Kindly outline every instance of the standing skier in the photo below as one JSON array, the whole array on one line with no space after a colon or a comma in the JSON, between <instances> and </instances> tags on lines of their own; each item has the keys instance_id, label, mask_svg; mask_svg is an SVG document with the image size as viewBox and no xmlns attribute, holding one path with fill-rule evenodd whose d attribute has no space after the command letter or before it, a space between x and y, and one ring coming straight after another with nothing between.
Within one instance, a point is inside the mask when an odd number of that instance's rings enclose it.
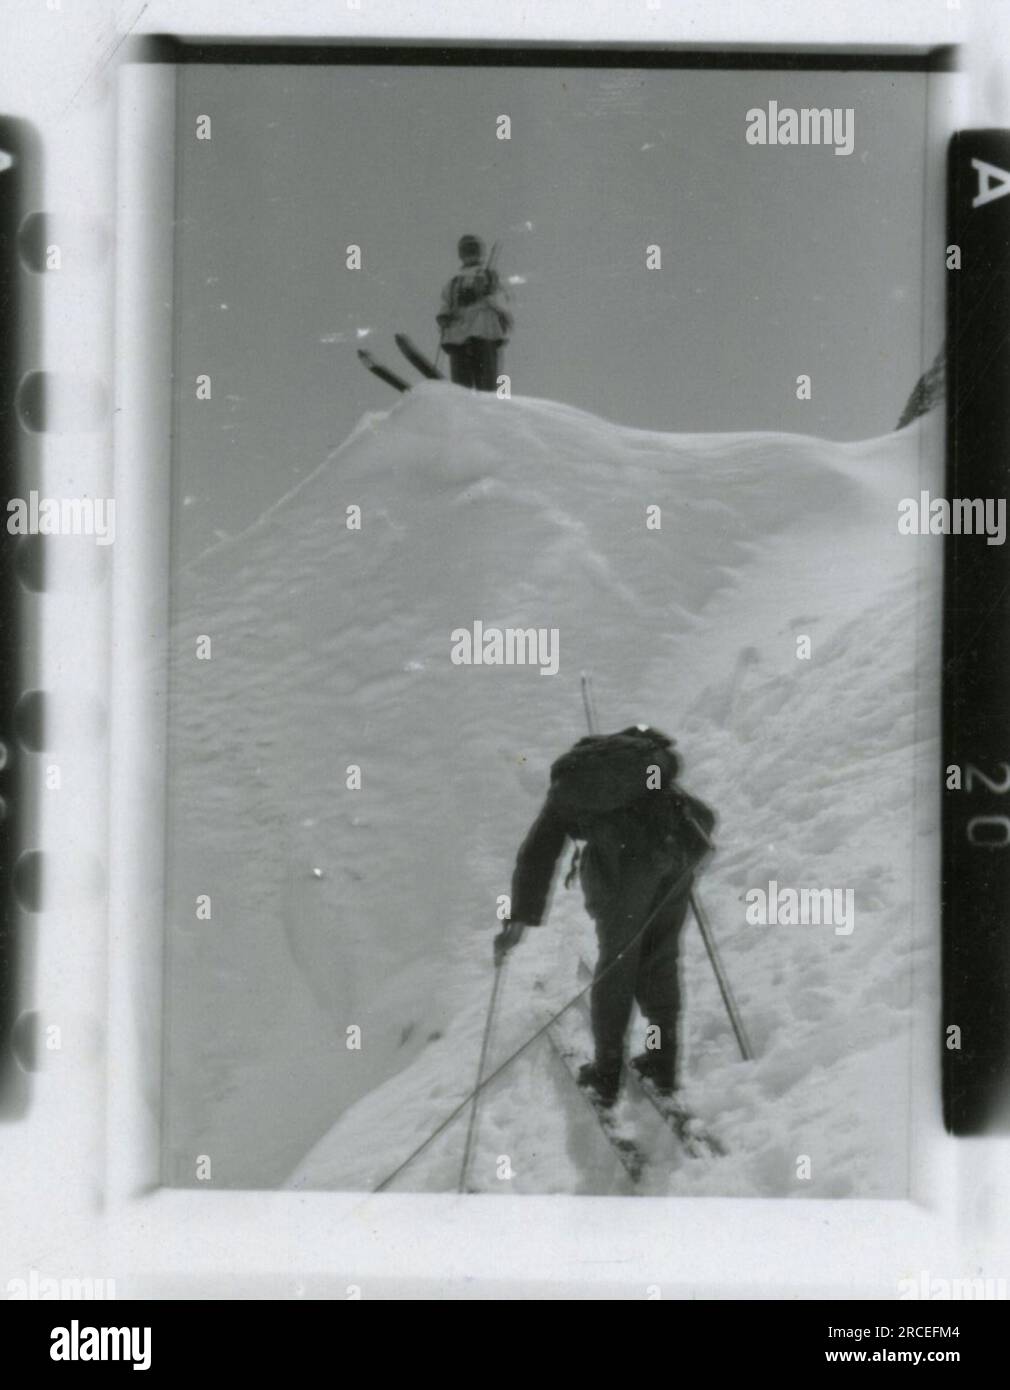
<instances>
[{"instance_id":1,"label":"standing skier","mask_svg":"<svg viewBox=\"0 0 1010 1390\"><path fill-rule=\"evenodd\" d=\"M548 798L518 851L511 889L511 919L494 943L498 959L520 942L526 926L542 923L558 859L568 838L585 843L576 853L587 910L594 920L600 949L590 998L595 1059L581 1068L580 1082L595 1091L601 1103L612 1106L619 1092L626 1034L635 1000L650 1027L647 1050L631 1063L666 1095L677 1086L677 1033L680 1004L679 945L695 871L709 848L715 817L709 808L676 785L679 763L671 739L656 730L634 726L613 735L585 737L552 765Z\"/></svg>"},{"instance_id":2,"label":"standing skier","mask_svg":"<svg viewBox=\"0 0 1010 1390\"><path fill-rule=\"evenodd\" d=\"M491 264L485 265L484 245L478 237L465 234L457 245L462 267L443 288L441 306L437 321L442 333L441 345L449 356L451 367L451 378L454 383L484 391L494 391L497 387L501 351L512 329L512 319L503 302L498 274Z\"/></svg>"}]
</instances>

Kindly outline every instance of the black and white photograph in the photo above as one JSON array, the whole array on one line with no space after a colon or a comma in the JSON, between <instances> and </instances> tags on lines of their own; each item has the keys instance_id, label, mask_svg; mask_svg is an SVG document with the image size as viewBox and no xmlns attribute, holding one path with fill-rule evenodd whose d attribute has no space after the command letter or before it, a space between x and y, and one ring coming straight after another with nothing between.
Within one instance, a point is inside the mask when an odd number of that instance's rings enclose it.
<instances>
[{"instance_id":1,"label":"black and white photograph","mask_svg":"<svg viewBox=\"0 0 1010 1390\"><path fill-rule=\"evenodd\" d=\"M172 1184L446 1192L897 1198L908 1189L913 1007L937 943L921 904L917 849L937 828L937 805L919 800L916 769L937 757L940 550L915 522L924 496L941 488L943 344L923 337L926 71L527 63L520 61L312 66L192 63L177 74L171 660L169 686L164 1178Z\"/></svg>"},{"instance_id":2,"label":"black and white photograph","mask_svg":"<svg viewBox=\"0 0 1010 1390\"><path fill-rule=\"evenodd\" d=\"M978 1365L1010 1286L1010 642L1007 475L1010 446L1010 101L1006 13L996 0L889 0L888 5L811 6L802 0L301 0L0 0L0 1138L0 1304L29 1376L55 1363L113 1363L179 1384L197 1374L264 1374L326 1334L306 1301L664 1301L689 1303L695 1338L723 1373L772 1357L792 1370L839 1362Z\"/></svg>"}]
</instances>

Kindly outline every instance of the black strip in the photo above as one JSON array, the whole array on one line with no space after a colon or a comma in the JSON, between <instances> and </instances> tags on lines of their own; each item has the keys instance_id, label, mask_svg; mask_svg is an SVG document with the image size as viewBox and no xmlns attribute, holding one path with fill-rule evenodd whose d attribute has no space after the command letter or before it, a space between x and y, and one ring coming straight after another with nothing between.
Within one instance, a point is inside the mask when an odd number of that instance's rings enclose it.
<instances>
[{"instance_id":1,"label":"black strip","mask_svg":"<svg viewBox=\"0 0 1010 1390\"><path fill-rule=\"evenodd\" d=\"M957 50L952 45L930 49L777 49L741 46L733 48L583 44L512 45L500 43L458 45L439 40L410 44L336 41L324 38L286 42L235 41L231 38L182 39L171 35L153 35L140 40L129 56L135 61L181 64L402 65L520 67L566 67L836 71L927 72L951 71L957 68Z\"/></svg>"},{"instance_id":2,"label":"black strip","mask_svg":"<svg viewBox=\"0 0 1010 1390\"><path fill-rule=\"evenodd\" d=\"M592 1278L578 1270L557 1274L532 1222L525 1243L538 1272L520 1278L507 1267L498 1275L447 1268L435 1275L360 1272L343 1256L340 1241L334 1240L333 1271L301 1272L299 1279L263 1273L213 1276L185 1270L120 1279L115 1298L104 1292L100 1275L87 1280L63 1278L63 1287L87 1283L98 1296L61 1298L57 1256L50 1256L43 1270L12 1269L13 1299L21 1299L5 1320L5 1345L31 1385L44 1370L51 1385L63 1375L68 1383L180 1386L195 1381L194 1366L201 1370L201 1380L291 1379L294 1348L333 1337L334 1323L344 1330L372 1315L351 1305L397 1301L667 1301L669 1306L690 1293L691 1337L700 1345L718 1346L719 1363L737 1380L752 1380L755 1357L772 1345L786 1363L801 1368L824 1368L826 1360L863 1361L870 1376L886 1362L916 1363L928 1369L942 1361L977 1378L1005 1351L1005 1277L975 1272L968 1259L937 1275L912 1269L893 1278L882 1259L877 1300L846 1298L840 1269L830 1299L813 1298L799 1258L789 1280L773 1284L757 1269L749 1281L693 1273L671 1276L672 1255L665 1251L655 1281L637 1280L620 1267L628 1262L627 1245L600 1238ZM526 1349L508 1338L495 1356L509 1378L522 1377ZM99 1328L125 1328L126 1336L105 1341L122 1359L86 1360L102 1350ZM409 1363L408 1350L383 1359L398 1373ZM150 1359L147 1369L134 1370L131 1355ZM617 1248L616 1268L597 1268ZM455 1248L445 1236L446 1254Z\"/></svg>"},{"instance_id":3,"label":"black strip","mask_svg":"<svg viewBox=\"0 0 1010 1390\"><path fill-rule=\"evenodd\" d=\"M19 425L16 401L19 381L28 364L24 360L35 334L30 319L35 301L29 273L21 266L17 232L29 207L30 192L37 174L37 145L30 129L22 122L0 116L0 201L0 525L4 530L0 542L0 1119L22 1114L28 1099L27 1076L15 1057L15 1029L24 1001L25 944L19 935L23 915L15 892L15 866L25 842L26 824L24 798L28 784L22 768L23 754L15 731L16 708L24 683L22 608L24 591L18 577L21 550L7 530L8 499L25 495L29 443Z\"/></svg>"},{"instance_id":4,"label":"black strip","mask_svg":"<svg viewBox=\"0 0 1010 1390\"><path fill-rule=\"evenodd\" d=\"M943 1085L945 1122L953 1133L966 1135L1010 1127L1007 1087L1010 1079L1010 644L1010 544L988 544L985 535L948 535L945 539L943 701ZM947 498L1006 499L1010 472L1010 131L984 130L956 133L949 151L948 244L960 247L961 268L947 270ZM974 207L985 182L973 159L1007 172L1004 194ZM949 789L946 768L960 768L961 789Z\"/></svg>"}]
</instances>

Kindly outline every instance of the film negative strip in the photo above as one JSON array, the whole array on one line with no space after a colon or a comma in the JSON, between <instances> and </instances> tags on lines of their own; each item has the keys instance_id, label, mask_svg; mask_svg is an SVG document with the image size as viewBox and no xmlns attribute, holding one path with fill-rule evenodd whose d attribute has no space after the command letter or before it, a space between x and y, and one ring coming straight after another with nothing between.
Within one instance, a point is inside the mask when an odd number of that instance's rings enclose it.
<instances>
[{"instance_id":1,"label":"film negative strip","mask_svg":"<svg viewBox=\"0 0 1010 1390\"><path fill-rule=\"evenodd\" d=\"M1010 131L980 130L955 133L949 153L947 381L947 496L933 514L945 531L945 585L943 729L945 780L943 823L943 1039L945 1120L953 1134L972 1135L1010 1127L1010 817L1010 556L1006 543L1006 514L1010 453Z\"/></svg>"},{"instance_id":2,"label":"film negative strip","mask_svg":"<svg viewBox=\"0 0 1010 1390\"><path fill-rule=\"evenodd\" d=\"M41 904L43 863L34 841L36 787L31 764L43 741L44 696L36 687L40 608L44 574L40 537L11 538L6 529L0 549L0 888L0 1119L23 1116L30 1099L30 1076L37 1062L38 1016L31 1006L33 946L30 923ZM31 258L31 221L40 178L40 144L31 127L21 120L0 119L0 470L4 523L8 515L8 500L22 496L37 466L37 416L42 378L33 374L40 363L38 268Z\"/></svg>"},{"instance_id":3,"label":"film negative strip","mask_svg":"<svg viewBox=\"0 0 1010 1390\"><path fill-rule=\"evenodd\" d=\"M928 46L918 41L874 52L872 46L839 44L823 51L804 50L776 35L751 49L713 44L675 54L664 43L541 43L535 38L497 45L461 40L315 41L310 35L289 44L280 33L248 43L237 28L219 39L165 36L165 10L151 17L150 36L133 46L115 34L103 50L109 69L120 60L117 120L115 412L109 412L114 390L100 380L59 383L59 372L79 363L52 361L53 374L42 351L40 300L52 240L37 181L42 166L32 128L15 121L0 122L0 467L3 468L3 501L28 499L38 489L49 436L61 433L92 439L92 463L116 432L116 502L124 532L115 547L115 594L99 595L102 574L111 568L112 548L83 547L77 553L61 542L48 547L94 610L107 601L114 608L112 723L120 741L114 745L108 960L100 956L106 942L80 932L77 955L61 979L60 1007L72 996L78 961L93 956L88 987L79 991L93 1022L106 1006L106 1054L100 1063L81 1064L83 1027L72 1051L94 1090L78 1094L79 1109L67 1126L79 1150L62 1155L68 1173L85 1147L105 1150L90 1179L107 1208L91 1223L89 1252L100 1248L108 1253L108 1266L93 1264L96 1285L107 1277L124 1288L163 1297L167 1288L185 1296L203 1297L209 1288L231 1293L251 1270L248 1288L269 1288L269 1295L300 1297L323 1288L323 1297L369 1297L378 1287L428 1289L444 1242L470 1241L469 1257L455 1262L466 1279L446 1282L448 1298L462 1285L487 1288L500 1276L490 1259L473 1274L473 1250L503 1248L502 1267L510 1279L522 1262L515 1247L499 1246L500 1202L493 1217L477 1201L469 1207L457 1230L440 1224L446 1205L427 1229L427 1200L444 1198L450 1188L436 1166L408 1166L441 1135L441 1116L456 1105L450 1140L466 1131L463 1171L471 1157L471 1134L480 1138L479 1107L446 1099L460 1083L483 1098L483 1079L473 1083L470 1035L443 1032L442 1019L425 1013L429 1000L417 980L400 981L402 960L425 954L414 917L414 898L393 887L398 846L412 837L417 881L450 883L464 845L478 842L481 854L492 837L481 829L478 817L494 802L500 823L493 826L497 841L509 838L507 794L499 806L500 786L511 776L517 803L537 781L536 759L507 755L508 765L467 807L467 820L445 790L437 766L410 805L410 791L395 762L385 780L397 793L386 799L383 816L393 807L404 818L384 860L361 864L353 857L374 835L367 816L354 821L353 851L329 832L346 830L351 818L325 820L343 796L343 744L373 737L372 763L363 757L367 787L380 760L403 734L403 765L445 736L451 755L441 765L472 770L490 746L512 749L512 740L539 737L532 718L518 715L508 734L459 754L456 740L471 734L483 715L454 704L457 678L425 691L433 719L415 725L391 721L384 733L377 710L354 709L355 660L363 661L362 687L371 679L383 690L421 685L426 663L412 650L402 662L393 643L371 677L359 641L364 620L359 617L321 629L357 580L330 594L324 583L340 571L338 543L347 542L331 533L344 525L345 501L349 511L360 498L320 488L291 501L305 477L325 474L326 449L364 439L378 449L367 467L345 470L372 501L369 523L376 515L399 525L404 544L389 550L388 569L407 566L390 591L361 589L355 596L365 613L414 613L438 590L442 571L469 562L453 550L463 527L446 537L440 565L428 573L412 558L410 527L439 526L424 489L424 428L404 448L411 461L384 495L387 482L381 423L395 409L405 437L411 434L411 415L453 407L449 378L456 359L444 352L441 334L435 354L434 327L423 319L432 339L407 338L394 315L427 311L420 307L438 258L431 254L420 271L406 232L425 229L418 217L415 228L401 212L409 196L401 191L383 213L393 231L394 252L380 240L374 190L393 181L392 169L406 190L426 159L439 168L444 157L447 122L457 145L473 120L464 99L445 91L461 75L471 74L473 91L482 90L481 76L507 83L514 75L550 77L556 67L556 90L546 96L531 81L513 105L554 131L544 114L557 102L559 110L579 112L566 136L572 148L559 163L556 186L541 195L543 208L570 195L565 180L570 169L581 169L588 179L599 171L598 206L587 200L580 222L590 228L610 205L637 210L632 166L667 157L676 142L695 142L679 169L681 182L668 178L669 195L695 231L706 225L702 205L719 203L724 210L720 224L696 236L696 245L723 246L717 275L709 276L702 256L698 281L728 276L734 237L747 238L753 284L746 287L748 309L779 249L766 247L762 256L754 255L754 228L738 222L738 210L751 211L759 191L782 176L782 198L810 178L823 194L825 169L850 176L860 167L880 177L888 96L874 109L874 140L864 136L862 101L871 101L869 86L845 89L852 76L881 77L880 90L908 81L901 149L906 153L904 171L897 168L896 141L888 151L896 181L905 177L899 214L891 206L885 177L859 207L885 241L900 221L908 255L890 281L875 267L880 296L892 296L903 344L899 353L882 328L876 394L862 381L848 398L855 414L843 420L841 410L828 424L808 376L786 376L784 423L766 427L787 442L767 472L767 492L758 500L753 468L728 482L723 495L692 494L688 469L682 475L689 509L696 502L697 535L734 549L730 532L705 531L712 518L730 518L741 489L754 488L754 502L774 499L765 515L741 529L740 549L768 541L770 553L782 518L819 472L839 490L826 507L827 488L815 500L832 525L843 515L853 553L869 558L876 543L882 552L894 542L893 509L885 471L894 464L894 475L906 479L918 469L938 485L942 411L946 410L946 486L935 517L928 498L918 503L926 531L944 536L942 788L928 789L929 814L942 813L942 835L928 827L932 869L942 850L942 900L930 875L928 909L916 920L915 894L924 880L907 869L927 835L908 817L898 834L908 838L888 844L882 835L871 856L858 860L868 837L860 817L896 765L928 743L930 771L934 766L937 725L931 724L929 737L914 738L898 749L882 740L868 746L853 738L851 748L836 747L833 762L813 736L805 749L806 767L817 766L821 779L813 798L794 757L793 728L782 718L774 736L766 739L766 728L792 696L785 680L777 687L763 669L763 689L754 683L761 642L778 640L785 621L786 608L775 608L783 594L790 613L818 614L817 602L831 603L830 584L818 589L816 602L799 584L792 594L769 587L768 613L776 612L779 630L770 625L757 633L726 622L725 642L741 638L735 667L724 651L722 685L713 684L706 708L738 717L751 736L734 747L714 716L707 774L732 785L745 758L768 775L774 746L791 765L796 804L806 801L810 821L850 783L854 769L862 761L863 804L852 797L841 815L833 814L822 840L843 865L848 855L854 874L873 869L854 889L812 889L842 902L834 932L822 931L818 945L831 947L830 970L855 943L863 949L870 935L880 955L867 957L874 966L892 951L893 972L871 982L874 1028L890 1014L899 1042L876 1071L872 1047L861 1049L859 1008L851 1035L842 1024L822 1055L818 1015L845 994L838 975L812 971L799 982L789 972L767 972L773 987L757 998L747 972L761 952L750 952L753 933L732 964L734 991L721 993L725 1008L696 1015L693 1059L703 1058L712 1094L736 1096L735 1124L747 1105L767 1102L770 1113L789 1085L808 1086L808 1095L822 1083L815 1073L827 1056L838 1072L827 1077L823 1091L828 1103L805 1113L779 1115L762 1130L763 1120L755 1119L749 1137L754 1144L736 1143L734 1132L719 1137L723 1169L693 1187L657 1186L650 1196L705 1197L705 1202L680 1201L677 1257L671 1256L665 1214L649 1217L644 1202L624 1202L623 1213L611 1209L612 1229L603 1231L602 1247L615 1236L638 1249L647 1235L675 1270L684 1233L681 1289L696 1291L692 1259L701 1262L713 1247L712 1229L727 1221L727 1230L749 1229L754 1272L729 1275L740 1286L761 1292L766 1280L803 1297L809 1289L847 1292L839 1270L860 1240L864 1243L851 1285L861 1289L880 1276L893 1296L897 1255L872 1250L878 1215L856 1212L835 1220L822 1248L811 1238L810 1265L777 1248L776 1233L740 1196L768 1197L811 1195L780 1180L814 1138L826 1136L830 1123L835 1146L830 1157L851 1162L851 1173L835 1172L821 1183L813 1197L894 1197L888 1218L909 1238L900 1259L918 1260L910 1251L930 1248L920 1211L894 1214L902 1206L928 1205L928 1181L916 1169L930 1145L940 1144L969 1163L972 1147L941 1136L936 1117L919 1129L921 1085L899 1074L915 1050L915 1003L927 1014L928 1041L916 1061L928 1053L928 1104L942 1108L947 1130L953 1136L978 1136L1010 1128L1010 945L1005 916L1010 902L1010 574L1007 573L1005 538L1009 365L1006 326L1010 322L1010 134L1003 130L965 128L949 145L949 181L933 146L945 114L937 92L958 67L947 35L933 31ZM48 597L42 534L3 537L0 642L0 1118L28 1121L18 1127L27 1151L46 1111L45 1143L53 1148L75 1086L32 1077L41 1068L47 983L35 947L49 873L38 832L39 807L54 800L39 794L45 769L40 754L49 746L54 711L48 707L38 631ZM649 363L596 361L597 378L593 378L594 334L570 331L571 351L559 356L579 369L560 379L535 407L544 426L543 438L529 425L536 449L555 462L580 458L588 475L600 457L611 464L613 479L640 478L651 465L649 435L668 428L640 418L673 390L647 373L661 355L654 350ZM821 282L808 270L792 272L787 238L795 227L806 248L830 245L838 229L819 219L835 194L806 202L785 219L778 307L749 310L755 371L767 358L768 324L781 322L782 304L794 293L805 303L829 301L829 307L809 313L822 349L828 324L851 283L831 266ZM555 1148L573 1162L555 1180L546 1158L538 1182L514 1189L518 1197L550 1202L557 1195L600 1198L601 1202L624 1201L605 1166L611 1160L590 1109L572 1120L570 1138L580 1135L581 1156L567 1150L579 1147L565 1138L565 1102L544 1107L543 1136L533 1115L530 1151L547 1152L547 1121L562 1135ZM333 998L363 964L360 978L372 980L376 996L392 982L388 1014L376 1017L367 1048L381 1027L385 1052L377 1048L366 1054L374 1073L338 1097L332 1080L340 1070L362 1072L360 1055L344 1045L343 1024L350 1018L333 1007ZM548 255L528 279L514 249L534 227L504 202L499 214L505 227L507 252L498 257L497 225L484 210L479 230L488 235L482 273L513 273L519 301L531 299L567 263L555 228L551 264ZM521 445L496 453L500 440L446 415L444 466L462 472L454 449L477 437L483 452L466 466L491 480L502 520L496 535L514 524L506 518L519 479L508 471ZM670 96L678 82L724 69L754 86L736 105L726 146L733 158L707 145L715 103L699 89L696 128L693 100ZM689 706L676 682L626 660L626 649L614 658L609 685L601 681L607 708L618 707L629 690L680 717ZM738 869L749 851L767 853L768 866L788 857L803 836L802 812L781 832L754 830L767 805L766 787L750 798L753 816L723 863L737 853L720 887L741 887ZM657 79L640 108L660 127L657 111L670 116L670 126L623 143L609 166L592 143L616 117ZM692 435L696 475L717 473L721 456L738 446L725 441L752 431L730 412L730 424L708 422ZM915 620L923 617L909 602L896 638L894 591L874 594L877 655L888 640L905 642L903 675L891 683L897 689L911 665ZM340 933L372 945L389 924L411 923L410 950L383 937L375 956L387 964L386 978L375 978L365 959L339 957ZM552 515L584 544L594 521L587 506L583 515L583 476L573 468L566 497L558 497ZM894 1078L902 1119L885 1135L887 1120L858 1129L855 1140L845 1130L845 1107L887 1110L882 1091ZM834 148L812 176L809 162L801 179L787 147L802 143L822 117ZM499 1115L485 1115L484 1149L471 1186L460 1179L460 1191L502 1191L491 1147L499 1131ZM691 320L687 295L701 294L694 269L684 273L667 338L675 341L681 375L688 379L683 324ZM787 992L800 995L806 1043L771 1033L778 1024L769 1022ZM783 1203L791 1208L782 1221L806 1240L829 1226L820 1203ZM381 1087L397 1081L416 1057L439 1055L445 1074L427 1074L411 1093L393 1087L375 1105ZM927 719L936 717L940 605L930 602ZM292 1226L276 1250L264 1250L260 1213L264 1201L273 1201ZM871 900L890 873L896 918L908 933L895 948L888 919L871 916L879 905ZM904 545L910 576L918 564L939 580L940 541ZM373 246L386 258L386 269L400 257L415 278L394 302L389 287L394 280L369 262ZM693 352L709 333L744 336L739 297L722 324L715 316L695 334ZM285 291L276 297L272 319L289 335L273 337L271 316L260 303L251 309L250 286L275 280ZM561 147L529 141L532 178L545 183ZM726 1044L740 1011L754 1036L754 1047L737 1039L751 1075L737 1082L737 1049ZM577 394L584 379L612 385L611 371L623 374L624 396L586 400ZM560 428L571 416L598 413L602 428L571 445ZM289 722L259 726L248 723L242 702L248 692ZM946 278L931 263L931 249L942 235L941 192L948 193ZM722 893L722 915L714 929L723 937L741 924L732 916L743 894ZM620 637L639 615L619 622L612 608L594 619L599 634ZM646 1116L645 1132L665 1143L675 1133L661 1107ZM562 578L532 569L526 592L563 592ZM620 418L636 429L635 449L627 452L606 440ZM370 1107L403 1126L390 1141L377 1122L373 1132L360 1118ZM101 781L100 752L79 764L78 790ZM848 894L858 895L862 912L866 885L870 928L850 927ZM73 731L86 729L92 737L106 710L69 720L66 747L74 745ZM580 1269L582 1234L558 1233L570 1268ZM480 583L498 604L504 586L484 581L494 567L481 556L480 536L467 548L487 570ZM805 564L816 549L801 517L792 539ZM351 1231L341 1216L369 1202L368 1232ZM353 1108L362 1127L341 1151L337 1129ZM397 370L359 346L376 322L385 336L375 343ZM906 967L928 936L928 982ZM410 1248L408 1274L389 1269L388 1249ZM310 691L340 687L343 704L314 704ZM374 299L354 299L366 278L349 274L361 268L362 244ZM529 528L515 533L536 539L543 501L528 507ZM706 615L686 608L697 639L711 636ZM133 707L144 708L144 730L124 735ZM797 875L818 861L819 846L808 855L792 854ZM939 298L947 294L947 341L938 360L941 337ZM243 552L248 531L286 539L257 549L257 539ZM498 628L463 631L474 651ZM111 199L104 244L93 261L111 260ZM397 509L415 485L414 514L401 522ZM823 556L838 538L827 524L816 540ZM508 346L510 366L523 370L523 342ZM15 1273L27 1287L36 1273L22 1255ZM72 491L73 467L54 481L51 492ZM658 245L639 246L627 253L637 271L645 249L654 258ZM101 873L93 874L92 905L103 911ZM933 964L939 948L935 917L942 906L942 972ZM600 89L574 95L577 84L593 71ZM246 813L263 839L242 838L241 816ZM275 434L264 428L265 403L272 403L278 422ZM295 165L303 170L301 187L290 185L280 176ZM616 256L599 283L621 284ZM690 1123L697 1140L700 1116L680 1117L682 1143ZM259 90L242 76L251 77L259 66L271 70ZM316 155L335 130L341 134L327 160ZM529 558L515 549L507 556L511 574ZM367 112L373 145L364 140L356 122ZM258 451L249 448L250 419L259 420ZM396 1203L409 1193L415 1229ZM713 1265L704 1276L710 1291L724 1275ZM746 363L732 375L734 389L749 381ZM316 537L311 563L300 548L305 535ZM847 653L851 667L866 661L867 647ZM761 150L753 164L736 161L741 149ZM848 351L867 325L849 323ZM534 373L516 391L518 416ZM303 321L296 323L286 301L301 301ZM853 566L836 582L839 591L853 585ZM418 1253L437 1229L429 1263ZM827 706L810 718L829 725L833 711ZM49 966L62 945L48 933ZM373 914L354 917L355 903L371 903ZM207 1236L199 1253L190 1234L197 1228ZM916 686L922 667L911 674L900 698ZM530 968L530 997L544 984ZM786 569L793 559L784 544L777 561ZM838 705L849 697L845 678L839 678ZM277 208L291 212L282 237ZM329 472L332 481L347 465L347 454ZM312 280L325 260L331 280ZM100 1001L107 963L110 1001ZM671 594L681 594L670 583L663 598L669 616ZM596 557L596 572L604 573L606 547ZM285 761L302 771L277 777ZM451 964L469 966L464 946ZM690 757L701 741L685 739L686 756ZM865 413L878 423L858 434ZM544 1101L524 1080L525 1098ZM521 139L506 151L515 166ZM488 1063L486 1076L496 1076L501 1059ZM466 496L467 520L480 509ZM917 320L919 288L928 302ZM607 180L629 177L615 193ZM373 544L378 528L364 532L366 546ZM416 350L416 343L430 344L431 358ZM660 1167L643 1147L645 1167ZM734 1209L716 1209L724 1198L734 1199ZM573 1079L561 1077L570 1103ZM865 549L857 550L856 535L861 524ZM269 922L260 902L278 910ZM759 925L788 926L785 916ZM513 983L509 1008L523 991ZM299 379L279 371L294 363ZM788 651L789 678L799 669ZM942 1008L938 1010L933 988L942 988ZM323 652L330 665L310 667ZM777 77L794 85L777 93ZM882 660L881 689L887 681L886 657ZM95 492L100 469L87 476ZM440 922L439 912L427 910L427 921ZM574 568L584 558L572 544ZM896 718L914 713L895 704ZM78 1137L93 1122L87 1145ZM405 1230L417 1230L420 1239L402 1238ZM721 968L709 947L716 980ZM491 1036L492 1006L487 1020L485 1040ZM845 1070L840 1096L832 1088ZM59 835L51 837L56 854L62 849ZM314 229L303 239L300 230L311 221ZM278 792L296 790L282 805ZM820 557L811 560L810 575L817 573ZM855 128L845 118L857 107ZM482 158L473 157L472 168L483 170ZM428 67L437 79L425 88ZM944 146L952 122L942 124ZM568 289L572 302L587 295ZM94 1141L94 1131L104 1124L103 1138ZM542 549L557 539L541 535ZM415 1132L407 1145L403 1134L412 1126ZM695 536L681 538L689 552ZM428 861L417 845L429 844ZM922 1260L898 1275L921 1269ZM946 407L936 405L946 387ZM906 397L921 369L920 384ZM507 1113L500 1132L510 1133ZM919 1000L907 1003L918 984ZM325 295L340 285L329 305ZM885 1192L872 1184L892 1182ZM627 674L625 691L614 692ZM64 449L63 463L77 444ZM358 81L353 98L344 95Z\"/></svg>"}]
</instances>

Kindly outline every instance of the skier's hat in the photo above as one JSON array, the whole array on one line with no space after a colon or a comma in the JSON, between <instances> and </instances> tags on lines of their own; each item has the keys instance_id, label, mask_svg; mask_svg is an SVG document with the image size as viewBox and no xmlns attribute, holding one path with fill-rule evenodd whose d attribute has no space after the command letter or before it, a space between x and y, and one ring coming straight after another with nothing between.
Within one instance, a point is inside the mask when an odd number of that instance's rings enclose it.
<instances>
[{"instance_id":1,"label":"skier's hat","mask_svg":"<svg viewBox=\"0 0 1010 1390\"><path fill-rule=\"evenodd\" d=\"M644 736L652 740L659 747L676 747L676 739L647 724L640 723L628 727L620 731L618 736Z\"/></svg>"},{"instance_id":2,"label":"skier's hat","mask_svg":"<svg viewBox=\"0 0 1010 1390\"><path fill-rule=\"evenodd\" d=\"M466 255L471 255L475 253L483 259L484 253L484 244L480 237L470 234L466 234L459 239L458 246L458 253L461 258Z\"/></svg>"},{"instance_id":3,"label":"skier's hat","mask_svg":"<svg viewBox=\"0 0 1010 1390\"><path fill-rule=\"evenodd\" d=\"M663 750L669 760L672 777L678 776L681 768L681 761L679 755L673 751L678 746L675 738L647 724L640 723L628 727L620 731L616 738L629 737L650 742L659 750Z\"/></svg>"}]
</instances>

